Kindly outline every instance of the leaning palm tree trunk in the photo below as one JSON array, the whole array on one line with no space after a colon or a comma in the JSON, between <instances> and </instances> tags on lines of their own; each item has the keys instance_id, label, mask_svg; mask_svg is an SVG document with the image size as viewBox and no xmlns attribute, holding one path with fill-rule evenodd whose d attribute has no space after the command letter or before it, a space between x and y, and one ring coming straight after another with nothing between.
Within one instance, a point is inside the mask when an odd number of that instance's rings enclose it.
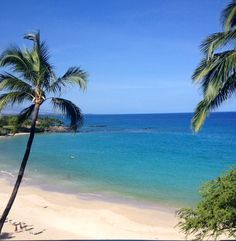
<instances>
[{"instance_id":1,"label":"leaning palm tree trunk","mask_svg":"<svg viewBox=\"0 0 236 241\"><path fill-rule=\"evenodd\" d=\"M5 209L1 217L0 222L0 234L1 234L3 226L8 215L8 214L10 211L15 199L22 180L27 162L28 160L35 133L35 129L36 123L38 117L39 109L40 106L36 104L34 110L32 117L32 121L29 139L28 140L27 145L23 159L21 164L16 182L9 200Z\"/></svg>"}]
</instances>

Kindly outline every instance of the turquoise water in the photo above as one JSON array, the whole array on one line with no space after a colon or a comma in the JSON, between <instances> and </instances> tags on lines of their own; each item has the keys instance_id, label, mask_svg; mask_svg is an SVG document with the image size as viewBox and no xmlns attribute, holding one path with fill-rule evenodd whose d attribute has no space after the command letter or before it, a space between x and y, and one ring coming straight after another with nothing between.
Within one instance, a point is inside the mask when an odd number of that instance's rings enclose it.
<instances>
[{"instance_id":1,"label":"turquoise water","mask_svg":"<svg viewBox=\"0 0 236 241\"><path fill-rule=\"evenodd\" d=\"M86 115L85 125L79 134L37 134L35 139L26 173L26 183L39 185L44 188L84 195L95 194L102 197L117 198L133 201L181 206L186 205L193 205L199 198L198 190L202 183L219 175L236 164L236 113L217 113L210 116L201 133L197 135L193 134L190 127L191 114L108 115ZM0 139L0 175L7 176L5 172L9 172L15 176L21 160L27 139L26 135L17 137Z\"/></svg>"}]
</instances>

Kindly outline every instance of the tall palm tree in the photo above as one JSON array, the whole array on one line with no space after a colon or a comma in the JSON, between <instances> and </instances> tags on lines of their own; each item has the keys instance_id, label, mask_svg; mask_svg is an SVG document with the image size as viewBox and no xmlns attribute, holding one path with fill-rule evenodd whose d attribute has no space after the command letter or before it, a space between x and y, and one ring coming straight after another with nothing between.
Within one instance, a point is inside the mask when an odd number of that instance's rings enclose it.
<instances>
[{"instance_id":1,"label":"tall palm tree","mask_svg":"<svg viewBox=\"0 0 236 241\"><path fill-rule=\"evenodd\" d=\"M192 120L192 124L194 131L198 132L202 126L207 116L211 111L220 106L223 102L231 97L236 90L236 1L234 0L223 10L221 18L223 26L223 30L224 31L212 34L203 41L201 45L201 49L204 55L204 57L195 71L192 77L194 82L200 84L203 91L203 98L197 106Z\"/></svg>"},{"instance_id":2,"label":"tall palm tree","mask_svg":"<svg viewBox=\"0 0 236 241\"><path fill-rule=\"evenodd\" d=\"M68 69L64 75L60 77L56 77L53 67L49 62L49 52L45 42L40 41L40 32L25 35L25 39L33 41L33 45L32 49L28 49L22 50L17 47L11 47L3 52L0 57L0 67L6 67L10 72L3 72L0 76L0 90L4 90L4 93L0 95L0 111L9 104L11 105L24 103L27 101L31 101L31 105L23 110L19 115L18 120L19 123L23 123L27 118L31 117L31 128L25 152L21 164L16 182L9 200L0 220L0 233L1 233L4 223L12 206L15 199L24 174L25 168L30 154L31 148L35 133L35 129L38 116L41 105L47 100L51 101L53 107L62 111L71 121L71 128L75 130L82 124L82 114L79 107L70 101L66 99L61 98L62 88L69 84L79 85L81 89L86 90L87 76L86 72L77 67L72 67Z\"/></svg>"}]
</instances>

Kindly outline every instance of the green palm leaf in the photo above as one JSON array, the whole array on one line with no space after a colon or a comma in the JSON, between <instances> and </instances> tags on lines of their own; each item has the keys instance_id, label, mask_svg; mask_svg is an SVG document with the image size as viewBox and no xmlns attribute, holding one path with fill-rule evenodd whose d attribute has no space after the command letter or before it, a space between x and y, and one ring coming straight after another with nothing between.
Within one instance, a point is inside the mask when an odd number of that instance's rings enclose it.
<instances>
[{"instance_id":1,"label":"green palm leaf","mask_svg":"<svg viewBox=\"0 0 236 241\"><path fill-rule=\"evenodd\" d=\"M35 107L35 104L33 104L28 107L22 110L18 116L17 121L17 123L21 125L22 123L23 125L23 122L29 118L33 112Z\"/></svg>"},{"instance_id":2,"label":"green palm leaf","mask_svg":"<svg viewBox=\"0 0 236 241\"><path fill-rule=\"evenodd\" d=\"M226 32L221 32L215 33L211 35L203 41L201 45L201 49L205 55L206 54L208 56L208 60L212 57L215 51L218 50L223 49L223 48L228 46L230 47L235 45L236 31L232 31L230 30Z\"/></svg>"},{"instance_id":3,"label":"green palm leaf","mask_svg":"<svg viewBox=\"0 0 236 241\"><path fill-rule=\"evenodd\" d=\"M16 92L3 93L5 94L0 95L0 112L6 105L10 104L11 105L24 103L24 101L31 101L33 100L32 96L25 92L19 91L14 91Z\"/></svg>"},{"instance_id":4,"label":"green palm leaf","mask_svg":"<svg viewBox=\"0 0 236 241\"><path fill-rule=\"evenodd\" d=\"M70 119L71 123L70 122L71 130L72 128L75 132L83 123L83 116L79 107L78 108L75 104L68 100L60 98L52 98L52 103L55 109L57 109L61 111Z\"/></svg>"},{"instance_id":5,"label":"green palm leaf","mask_svg":"<svg viewBox=\"0 0 236 241\"><path fill-rule=\"evenodd\" d=\"M62 77L60 77L53 82L48 88L47 90L56 93L56 92L60 92L62 87L64 87L69 84L75 84L79 85L82 90L85 90L87 85L87 73L82 70L78 67L70 67Z\"/></svg>"},{"instance_id":6,"label":"green palm leaf","mask_svg":"<svg viewBox=\"0 0 236 241\"><path fill-rule=\"evenodd\" d=\"M198 67L195 71L192 77L194 82L196 83L200 83L203 91L204 96L208 94L207 93L214 85L216 89L218 85L220 87L228 81L228 78L231 78L232 74L232 73L236 72L236 51L232 50L233 51L226 51L222 53L216 54L215 55L213 60L208 62L206 58L202 60L202 61Z\"/></svg>"},{"instance_id":7,"label":"green palm leaf","mask_svg":"<svg viewBox=\"0 0 236 241\"><path fill-rule=\"evenodd\" d=\"M201 44L201 48L205 56L198 66L195 70L192 77L194 82L200 84L203 94L203 99L197 106L192 121L192 125L195 132L199 131L209 113L220 106L225 101L232 96L236 89L236 47L235 43L236 39L236 1L232 1L222 13L222 21L224 25L224 32L215 33L211 35Z\"/></svg>"},{"instance_id":8,"label":"green palm leaf","mask_svg":"<svg viewBox=\"0 0 236 241\"><path fill-rule=\"evenodd\" d=\"M17 77L9 73L5 72L4 74L0 74L0 90L4 90L20 91L20 90L28 93L32 95L34 94L30 84L29 84Z\"/></svg>"},{"instance_id":9,"label":"green palm leaf","mask_svg":"<svg viewBox=\"0 0 236 241\"><path fill-rule=\"evenodd\" d=\"M0 66L5 67L10 67L10 68L13 72L17 72L19 74L31 83L35 83L35 82L37 78L37 74L34 68L33 69L33 64L32 59L28 56L30 56L30 54L27 50L23 51L17 47L13 47L6 49L0 56Z\"/></svg>"},{"instance_id":10,"label":"green palm leaf","mask_svg":"<svg viewBox=\"0 0 236 241\"><path fill-rule=\"evenodd\" d=\"M199 65L195 70L192 76L193 82L196 83L202 82L202 79L207 78L208 75L209 77L214 69L215 69L219 62L218 63L218 59L215 55L214 58L211 59L211 61L206 58L205 58L201 61Z\"/></svg>"},{"instance_id":11,"label":"green palm leaf","mask_svg":"<svg viewBox=\"0 0 236 241\"><path fill-rule=\"evenodd\" d=\"M192 126L194 131L197 132L200 130L204 122L210 111L211 111L219 107L221 104L232 96L236 89L236 83L235 78L236 80L236 74L234 74L228 78L224 83L218 83L218 85L214 85L208 84L205 92L204 99L198 104L193 117L192 120Z\"/></svg>"},{"instance_id":12,"label":"green palm leaf","mask_svg":"<svg viewBox=\"0 0 236 241\"><path fill-rule=\"evenodd\" d=\"M209 112L208 105L207 101L203 100L197 105L193 118L192 119L192 127L195 132L198 132L201 128Z\"/></svg>"},{"instance_id":13,"label":"green palm leaf","mask_svg":"<svg viewBox=\"0 0 236 241\"><path fill-rule=\"evenodd\" d=\"M222 23L224 27L225 31L227 31L231 29L235 29L236 25L236 1L234 0L233 0L224 10L222 13L221 17Z\"/></svg>"},{"instance_id":14,"label":"green palm leaf","mask_svg":"<svg viewBox=\"0 0 236 241\"><path fill-rule=\"evenodd\" d=\"M36 33L30 33L25 35L24 38L30 40L34 42L34 46L32 50L29 54L31 61L33 64L33 68L38 72L37 81L37 86L41 87L42 89L46 89L51 83L54 80L55 76L54 69L52 65L48 62L50 57L49 51L45 41L40 41L40 33L38 32Z\"/></svg>"}]
</instances>

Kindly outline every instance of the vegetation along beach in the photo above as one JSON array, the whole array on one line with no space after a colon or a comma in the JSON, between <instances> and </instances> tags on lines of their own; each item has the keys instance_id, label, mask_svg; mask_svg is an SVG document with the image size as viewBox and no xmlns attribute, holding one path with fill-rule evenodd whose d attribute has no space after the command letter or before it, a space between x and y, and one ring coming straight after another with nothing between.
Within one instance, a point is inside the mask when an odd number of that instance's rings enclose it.
<instances>
[{"instance_id":1,"label":"vegetation along beach","mask_svg":"<svg viewBox=\"0 0 236 241\"><path fill-rule=\"evenodd\" d=\"M0 39L0 239L31 240L124 239L173 240L236 239L236 117L234 97L236 87L235 74L236 1L160 1L94 1L49 1L46 11L41 11L46 1L34 3L28 0L23 3L1 2L3 10L11 8L14 13L3 29L5 38ZM25 9L32 10L28 17L18 14Z\"/></svg>"}]
</instances>

